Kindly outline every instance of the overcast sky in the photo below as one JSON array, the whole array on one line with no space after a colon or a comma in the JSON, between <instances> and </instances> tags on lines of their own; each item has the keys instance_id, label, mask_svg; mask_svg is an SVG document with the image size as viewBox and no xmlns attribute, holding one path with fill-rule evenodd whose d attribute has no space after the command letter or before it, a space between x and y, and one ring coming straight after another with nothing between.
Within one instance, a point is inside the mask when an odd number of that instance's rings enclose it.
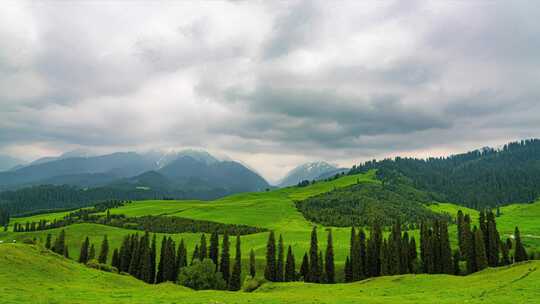
<instances>
[{"instance_id":1,"label":"overcast sky","mask_svg":"<svg viewBox=\"0 0 540 304\"><path fill-rule=\"evenodd\" d=\"M48 2L2 1L0 11L0 153L28 160L80 148L100 152L178 148L201 148L243 161L273 182L294 166L309 160L324 160L346 166L371 158L399 155L443 155L540 135L540 5L535 1L395 1L260 1L204 1L132 2L64 1Z\"/></svg>"}]
</instances>

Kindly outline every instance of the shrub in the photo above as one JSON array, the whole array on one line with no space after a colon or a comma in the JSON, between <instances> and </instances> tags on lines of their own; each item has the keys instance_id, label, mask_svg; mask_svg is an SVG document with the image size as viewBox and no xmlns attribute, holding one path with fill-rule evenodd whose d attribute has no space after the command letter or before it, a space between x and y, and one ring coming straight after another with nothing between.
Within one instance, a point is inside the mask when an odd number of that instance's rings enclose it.
<instances>
[{"instance_id":1,"label":"shrub","mask_svg":"<svg viewBox=\"0 0 540 304\"><path fill-rule=\"evenodd\" d=\"M96 259L91 259L93 260L89 260L86 264L88 267L96 269L107 272L111 272L118 273L118 269L117 268L110 265L106 264L99 263Z\"/></svg>"},{"instance_id":2,"label":"shrub","mask_svg":"<svg viewBox=\"0 0 540 304\"><path fill-rule=\"evenodd\" d=\"M216 266L211 259L205 259L202 261L194 261L193 265L183 268L179 276L178 283L181 285L197 290L206 290L210 289L221 290L226 288L226 284L222 276L221 272L216 272L215 270Z\"/></svg>"},{"instance_id":3,"label":"shrub","mask_svg":"<svg viewBox=\"0 0 540 304\"><path fill-rule=\"evenodd\" d=\"M33 245L37 243L36 242L35 240L26 238L26 240L25 238L22 242L25 244L29 244Z\"/></svg>"},{"instance_id":4,"label":"shrub","mask_svg":"<svg viewBox=\"0 0 540 304\"><path fill-rule=\"evenodd\" d=\"M263 281L259 280L248 275L245 279L242 286L242 290L246 292L253 292L263 284Z\"/></svg>"}]
</instances>

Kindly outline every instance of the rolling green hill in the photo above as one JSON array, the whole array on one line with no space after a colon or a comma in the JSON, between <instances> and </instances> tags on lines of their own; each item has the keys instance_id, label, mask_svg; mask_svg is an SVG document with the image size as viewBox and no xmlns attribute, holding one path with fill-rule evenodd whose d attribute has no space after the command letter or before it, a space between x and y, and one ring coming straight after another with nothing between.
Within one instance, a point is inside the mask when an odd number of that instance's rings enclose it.
<instances>
[{"instance_id":1,"label":"rolling green hill","mask_svg":"<svg viewBox=\"0 0 540 304\"><path fill-rule=\"evenodd\" d=\"M376 278L349 284L324 285L301 283L266 283L254 293L213 291L195 291L169 283L157 285L149 285L128 276L109 273L92 269L54 254L37 246L18 244L0 244L0 301L5 304L20 303L218 303L397 303L537 303L540 296L540 262L529 262L507 267L486 270L466 277L459 277L444 275L405 275Z\"/></svg>"}]
</instances>

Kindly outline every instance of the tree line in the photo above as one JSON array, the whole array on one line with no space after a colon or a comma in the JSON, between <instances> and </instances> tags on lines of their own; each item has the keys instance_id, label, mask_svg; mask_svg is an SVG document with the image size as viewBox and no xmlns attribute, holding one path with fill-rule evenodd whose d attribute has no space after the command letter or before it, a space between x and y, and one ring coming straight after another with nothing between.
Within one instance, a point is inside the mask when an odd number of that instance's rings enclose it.
<instances>
[{"instance_id":1,"label":"tree line","mask_svg":"<svg viewBox=\"0 0 540 304\"><path fill-rule=\"evenodd\" d=\"M364 163L351 169L349 174L355 174L374 169L378 169L378 176L383 178L396 172L404 175L412 180L415 187L439 195L441 201L449 201L480 210L486 208L518 202L527 203L536 200L540 194L540 167L538 163L540 159L540 139L532 139L507 144L500 149L485 148L462 154L446 157L422 159L397 157L393 159L375 160Z\"/></svg>"},{"instance_id":2,"label":"tree line","mask_svg":"<svg viewBox=\"0 0 540 304\"><path fill-rule=\"evenodd\" d=\"M129 201L118 201L114 200L100 203L91 208L80 209L69 213L63 217L63 219L49 221L44 219L34 222L18 223L14 223L13 228L13 232L28 232L59 228L78 223L95 223L128 229L147 231L157 233L174 233L197 232L210 233L215 232L222 234L226 231L230 234L238 234L243 235L257 233L267 231L267 229L238 224L227 224L203 220L198 220L172 216L157 216L127 217L122 214L111 214L109 209L120 207L131 202ZM105 211L105 214L97 214Z\"/></svg>"},{"instance_id":3,"label":"tree line","mask_svg":"<svg viewBox=\"0 0 540 304\"><path fill-rule=\"evenodd\" d=\"M10 216L9 211L6 210L2 208L0 208L0 227L4 227L8 225L10 220Z\"/></svg>"},{"instance_id":4,"label":"tree line","mask_svg":"<svg viewBox=\"0 0 540 304\"><path fill-rule=\"evenodd\" d=\"M460 275L473 273L489 267L494 267L528 260L517 226L513 237L502 241L496 226L495 216L490 209L480 213L478 226L472 225L470 216L459 212L456 219L458 246L453 252L450 244L447 220L438 220L421 223L419 247L414 236L403 230L404 225L396 221L385 238L381 224L375 223L371 226L369 236L364 229L351 228L349 249L344 268L344 282L353 282L372 277L413 273L442 274ZM126 235L120 247L113 250L110 265L119 272L127 273L147 283L154 284L171 281L196 289L218 289L239 290L242 286L242 257L240 235L236 235L234 260L231 256L229 235L226 230L221 239L217 230L208 236L202 233L199 243L194 248L190 257L183 238L178 244L169 236L163 236L158 257L156 234L152 235L147 231L143 235L135 234ZM305 252L298 267L291 245L286 246L281 234L277 240L273 231L269 232L266 248L265 264L263 276L267 281L278 282L302 281L316 283L332 284L337 282L332 231L328 228L325 248L319 247L317 227L312 228L309 250ZM106 264L110 249L107 236L103 237L99 253L88 237L82 242L78 261L87 264L92 262ZM53 243L50 233L44 246L69 258L65 241L65 233L63 229ZM252 249L249 253L248 278L255 278L257 274L255 253ZM462 269L460 262L467 266Z\"/></svg>"}]
</instances>

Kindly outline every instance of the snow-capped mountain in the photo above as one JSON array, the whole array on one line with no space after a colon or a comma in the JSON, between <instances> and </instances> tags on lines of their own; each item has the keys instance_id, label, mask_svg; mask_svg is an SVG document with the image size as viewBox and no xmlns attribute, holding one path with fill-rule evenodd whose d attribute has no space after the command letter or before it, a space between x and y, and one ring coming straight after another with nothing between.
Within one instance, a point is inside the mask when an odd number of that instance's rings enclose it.
<instances>
[{"instance_id":1,"label":"snow-capped mountain","mask_svg":"<svg viewBox=\"0 0 540 304\"><path fill-rule=\"evenodd\" d=\"M337 167L321 160L320 162L312 162L301 165L297 167L292 170L283 178L279 184L280 187L283 187L295 185L304 180L310 180L318 179L322 175L331 171L336 171Z\"/></svg>"}]
</instances>

